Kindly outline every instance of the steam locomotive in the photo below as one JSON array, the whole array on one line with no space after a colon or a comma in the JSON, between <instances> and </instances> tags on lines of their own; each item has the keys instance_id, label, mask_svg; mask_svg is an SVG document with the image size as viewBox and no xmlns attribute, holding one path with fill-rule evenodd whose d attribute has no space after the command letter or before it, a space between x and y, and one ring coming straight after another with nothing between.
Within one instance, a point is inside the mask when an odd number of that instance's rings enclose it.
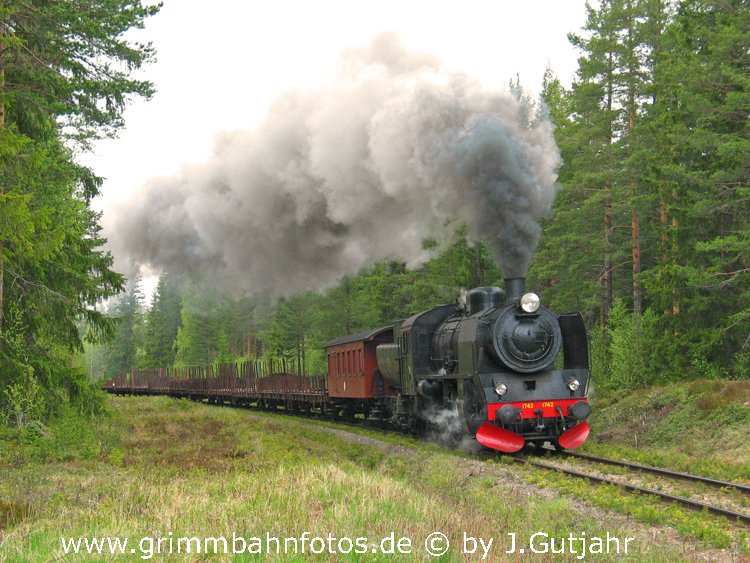
<instances>
[{"instance_id":1,"label":"steam locomotive","mask_svg":"<svg viewBox=\"0 0 750 563\"><path fill-rule=\"evenodd\" d=\"M210 402L319 413L334 418L352 419L358 416L387 425L399 426L417 433L436 430L442 435L454 438L472 436L486 447L504 452L516 452L528 444L551 443L558 448L577 448L590 435L587 419L591 412L587 397L590 375L587 333L580 313L553 316L535 293L526 292L524 278L506 279L505 288L489 287L474 288L456 305L444 305L425 311L388 326L335 339L324 345L328 364L327 376L311 377L287 372L286 365L279 371L250 362L210 368L143 370L123 373L103 386L108 392L123 394L165 394Z\"/></svg>"},{"instance_id":2,"label":"steam locomotive","mask_svg":"<svg viewBox=\"0 0 750 563\"><path fill-rule=\"evenodd\" d=\"M426 425L452 418L433 414L440 411L451 413L460 421L461 429L487 447L505 452L517 452L527 443L550 442L559 448L576 448L586 440L589 434L587 419L592 411L586 397L590 376L587 333L581 315L577 313L556 317L543 305L536 294L526 291L524 278L506 279L505 290L495 287L482 287L470 290L459 306L442 306L418 314L393 325L394 343L379 344L376 349L378 369L390 387L399 391L399 404L393 409L396 417ZM411 409L411 416L406 416L405 409Z\"/></svg>"}]
</instances>

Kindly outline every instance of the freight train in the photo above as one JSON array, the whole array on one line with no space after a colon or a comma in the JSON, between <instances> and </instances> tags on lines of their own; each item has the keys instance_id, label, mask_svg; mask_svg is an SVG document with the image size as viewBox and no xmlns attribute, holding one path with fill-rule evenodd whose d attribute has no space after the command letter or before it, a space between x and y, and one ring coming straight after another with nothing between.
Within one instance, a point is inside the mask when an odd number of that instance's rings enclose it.
<instances>
[{"instance_id":1,"label":"freight train","mask_svg":"<svg viewBox=\"0 0 750 563\"><path fill-rule=\"evenodd\" d=\"M526 292L524 278L505 279L505 288L481 287L470 290L457 304L440 306L398 321L392 325L342 337L325 344L328 374L313 377L281 372L265 373L254 363L199 369L145 370L122 373L104 386L111 393L164 394L212 402L311 412L347 419L363 418L418 433L436 431L451 439L471 436L487 448L511 453L530 445L548 442L560 449L576 449L588 439L590 407L587 398L590 374L587 332L580 312L555 316L534 292Z\"/></svg>"}]
</instances>

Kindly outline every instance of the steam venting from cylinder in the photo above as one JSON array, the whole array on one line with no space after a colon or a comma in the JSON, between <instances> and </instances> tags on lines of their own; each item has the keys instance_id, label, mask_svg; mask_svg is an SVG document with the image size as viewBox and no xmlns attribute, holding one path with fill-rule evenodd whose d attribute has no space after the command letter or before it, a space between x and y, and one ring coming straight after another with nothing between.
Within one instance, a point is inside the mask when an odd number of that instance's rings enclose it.
<instances>
[{"instance_id":1,"label":"steam venting from cylinder","mask_svg":"<svg viewBox=\"0 0 750 563\"><path fill-rule=\"evenodd\" d=\"M284 296L301 291L331 287L343 277L381 260L399 260L414 268L445 247L458 225L467 224L474 240L486 240L507 277L524 276L540 233L539 220L551 207L555 193L556 171L560 162L550 123L529 100L517 92L489 92L464 75L443 73L436 57L407 51L393 34L376 36L369 47L343 53L338 78L328 88L315 92L290 92L276 101L258 130L219 134L212 156L202 164L186 166L174 176L151 180L135 197L103 217L118 268L129 273L136 262L153 270L209 279L230 289ZM425 239L438 242L425 250Z\"/></svg>"}]
</instances>

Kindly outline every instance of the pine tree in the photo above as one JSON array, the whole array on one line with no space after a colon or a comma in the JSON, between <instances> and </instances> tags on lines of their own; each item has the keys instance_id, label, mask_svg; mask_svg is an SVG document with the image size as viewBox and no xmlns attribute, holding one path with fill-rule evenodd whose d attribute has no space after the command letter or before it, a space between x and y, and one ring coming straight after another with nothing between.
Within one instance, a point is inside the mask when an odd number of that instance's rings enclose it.
<instances>
[{"instance_id":1,"label":"pine tree","mask_svg":"<svg viewBox=\"0 0 750 563\"><path fill-rule=\"evenodd\" d=\"M686 0L678 4L673 20L662 37L662 49L657 60L657 93L652 117L655 124L655 148L662 163L663 195L670 220L663 241L665 259L646 280L661 308L670 313L664 319L673 348L669 356L674 363L690 361L691 356L699 356L727 366L730 358L748 344L750 333L750 206L750 173L750 127L747 116L750 112L750 57L746 46L750 43L750 12L747 0L716 3L703 0Z\"/></svg>"},{"instance_id":2,"label":"pine tree","mask_svg":"<svg viewBox=\"0 0 750 563\"><path fill-rule=\"evenodd\" d=\"M574 151L570 162L572 170L569 181L581 186L587 193L582 202L584 212L603 218L603 237L600 250L602 258L599 277L603 289L602 320L606 321L614 299L615 264L622 261L622 256L617 254L614 225L613 201L618 197L613 192L617 187L618 171L614 145L618 131L617 92L617 61L619 53L615 2L606 1L601 3L598 11L587 5L588 15L585 30L588 36L569 35L571 43L583 51L584 56L579 59L578 79L573 84L570 110L575 117L575 127L570 129L574 142Z\"/></svg>"},{"instance_id":3,"label":"pine tree","mask_svg":"<svg viewBox=\"0 0 750 563\"><path fill-rule=\"evenodd\" d=\"M201 366L208 366L212 364L217 354L219 335L223 332L227 335L227 327L231 326L233 305L229 297L221 294L214 289L195 284L186 289L182 297L181 310L181 319L175 342L175 365L180 367Z\"/></svg>"},{"instance_id":4,"label":"pine tree","mask_svg":"<svg viewBox=\"0 0 750 563\"><path fill-rule=\"evenodd\" d=\"M601 201L591 201L603 192L601 186L606 185L600 175L594 174L598 169L580 172L578 167L596 154L597 147L602 149L610 145L595 136L590 137L598 127L594 127L597 106L584 112L579 108L577 113L572 112L573 91L566 91L549 68L543 80L542 100L555 126L555 136L564 162L559 174L560 187L551 215L543 222L543 235L529 271L529 285L542 292L546 301L560 311L581 310L591 323L610 307L607 300L610 296L612 269L607 259L611 252L606 245L606 236L600 237L602 215L607 216ZM602 255L606 273L602 273Z\"/></svg>"},{"instance_id":5,"label":"pine tree","mask_svg":"<svg viewBox=\"0 0 750 563\"><path fill-rule=\"evenodd\" d=\"M141 367L139 360L142 354L144 303L140 277L136 277L128 283L127 289L115 302L111 308L110 316L116 320L117 324L115 335L113 341L107 348L106 375L110 377L122 371L126 371Z\"/></svg>"},{"instance_id":6,"label":"pine tree","mask_svg":"<svg viewBox=\"0 0 750 563\"><path fill-rule=\"evenodd\" d=\"M160 276L154 294L151 306L146 316L146 322L144 342L144 362L147 367L156 368L172 366L174 362L176 337L181 324L181 296L177 284L167 272Z\"/></svg>"},{"instance_id":7,"label":"pine tree","mask_svg":"<svg viewBox=\"0 0 750 563\"><path fill-rule=\"evenodd\" d=\"M22 225L27 233L35 227L28 224L35 217L26 207L31 195L21 175L13 173L32 155L38 161L44 157L33 143L45 143L62 136L72 139L87 148L95 138L113 135L122 124L122 113L129 98L133 96L151 96L151 83L132 79L131 73L154 56L150 45L136 44L123 39L124 32L135 27L142 27L145 18L156 13L161 6L142 7L139 1L113 0L84 0L74 3L45 0L11 0L0 6L0 155L4 179L0 193L0 223ZM74 165L67 154L67 165L80 189L80 194L86 203L97 194L101 181L88 169ZM7 232L0 232L6 238L0 238L0 323L4 309L5 263L13 258L18 237L10 238Z\"/></svg>"},{"instance_id":8,"label":"pine tree","mask_svg":"<svg viewBox=\"0 0 750 563\"><path fill-rule=\"evenodd\" d=\"M565 223L576 225L569 235L584 238L582 234L594 232L589 222L591 216L603 217L602 235L586 241L583 253L603 256L598 268L601 287L601 320L606 322L615 297L627 287L624 275L619 282L615 275L626 263L631 265L631 301L637 314L642 312L644 305L641 281L643 267L642 246L644 238L641 225L641 216L653 207L653 192L644 164L649 150L647 140L642 133L641 117L651 100L654 44L664 23L664 7L656 0L610 0L601 3L596 10L589 5L587 23L581 35L570 34L570 41L584 53L579 60L578 76L569 94L557 101L559 106L553 116L558 126L558 137L565 164L561 173L561 181L566 187L557 209L564 208L572 216L555 219L564 225L559 236L565 236ZM592 259L568 255L557 263L573 260L583 272L591 272ZM627 239L623 235L626 223L631 231ZM547 89L546 96L555 95Z\"/></svg>"}]
</instances>

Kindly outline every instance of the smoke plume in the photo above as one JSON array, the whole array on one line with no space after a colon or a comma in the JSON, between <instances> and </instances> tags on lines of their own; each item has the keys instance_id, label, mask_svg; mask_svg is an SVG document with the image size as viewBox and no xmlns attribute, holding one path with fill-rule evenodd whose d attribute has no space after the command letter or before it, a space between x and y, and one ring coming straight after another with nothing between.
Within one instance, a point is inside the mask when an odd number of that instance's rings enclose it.
<instances>
[{"instance_id":1,"label":"smoke plume","mask_svg":"<svg viewBox=\"0 0 750 563\"><path fill-rule=\"evenodd\" d=\"M394 35L387 34L376 37L368 48L344 52L337 81L321 92L290 92L276 101L258 130L227 133L218 136L212 156L202 164L186 166L176 176L151 180L136 197L116 210L111 240L116 257L154 269L193 276L206 276L225 287L281 295L333 286L343 277L383 259L401 260L414 267L432 256L422 246L426 238L446 242L457 225L467 224L473 237L487 241L506 277L521 277L525 273L540 234L539 219L550 209L555 193L556 170L560 161L549 121L536 116L533 106L521 97L507 92L487 92L466 76L442 72L435 57L407 52Z\"/></svg>"}]
</instances>

